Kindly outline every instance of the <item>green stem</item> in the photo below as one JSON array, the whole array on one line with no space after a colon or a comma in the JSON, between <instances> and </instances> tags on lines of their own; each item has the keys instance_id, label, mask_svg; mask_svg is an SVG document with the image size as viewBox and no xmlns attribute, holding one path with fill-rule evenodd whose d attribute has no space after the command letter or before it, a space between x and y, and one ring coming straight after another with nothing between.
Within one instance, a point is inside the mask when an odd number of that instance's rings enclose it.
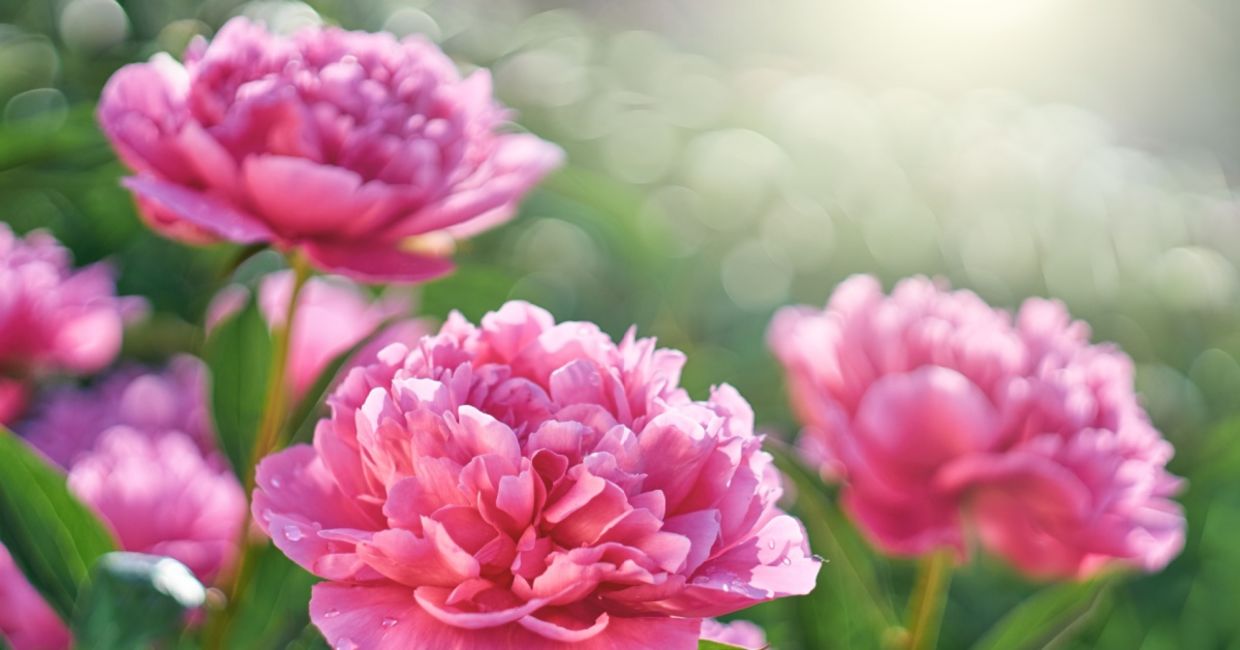
<instances>
[{"instance_id":1,"label":"green stem","mask_svg":"<svg viewBox=\"0 0 1240 650\"><path fill-rule=\"evenodd\" d=\"M949 549L941 549L924 556L919 562L917 578L908 611L908 650L929 650L935 646L949 588L954 553Z\"/></svg>"},{"instance_id":2,"label":"green stem","mask_svg":"<svg viewBox=\"0 0 1240 650\"><path fill-rule=\"evenodd\" d=\"M281 430L290 410L288 406L289 397L287 371L293 324L300 295L311 274L311 269L307 261L295 251L287 256L295 276L283 322L272 330L272 353L269 366L264 408L246 472L245 493L249 499L255 486L256 466L261 459L276 449L279 444ZM247 518L237 545L242 551L239 562L223 585L226 601L224 609L211 619L205 632L205 648L222 650L230 627L246 588L252 578L256 556L265 547L266 542L252 543L251 519Z\"/></svg>"}]
</instances>

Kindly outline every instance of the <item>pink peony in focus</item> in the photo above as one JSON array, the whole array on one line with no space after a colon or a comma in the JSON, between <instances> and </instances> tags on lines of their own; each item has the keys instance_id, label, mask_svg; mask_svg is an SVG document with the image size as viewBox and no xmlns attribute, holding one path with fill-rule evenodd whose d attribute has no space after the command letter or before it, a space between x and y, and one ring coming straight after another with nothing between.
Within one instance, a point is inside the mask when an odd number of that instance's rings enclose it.
<instances>
[{"instance_id":1,"label":"pink peony in focus","mask_svg":"<svg viewBox=\"0 0 1240 650\"><path fill-rule=\"evenodd\" d=\"M1183 548L1185 523L1180 508L1171 499L1181 482L1164 469L1174 450L1150 424L1133 391L1133 362L1114 346L1090 345L1087 325L1072 321L1061 303L1038 299L1027 300L1016 317L992 308L970 291L949 292L924 277L904 280L886 297L876 279L859 275L839 285L824 311L801 307L786 308L775 315L768 334L769 343L787 370L794 409L804 424L803 447L826 476L843 480L843 505L875 544L890 554L914 555L949 546L964 555L970 531L989 549L1035 577L1087 577L1110 563L1121 563L1156 572Z\"/></svg>"},{"instance_id":2,"label":"pink peony in focus","mask_svg":"<svg viewBox=\"0 0 1240 650\"><path fill-rule=\"evenodd\" d=\"M0 422L11 422L23 411L28 391L26 383L30 376L55 371L86 373L97 371L113 361L119 352L125 320L142 310L143 302L138 298L117 298L111 272L105 265L95 265L78 270L72 268L69 252L48 233L38 230L23 237L16 236L6 224L0 223Z\"/></svg>"},{"instance_id":3,"label":"pink peony in focus","mask_svg":"<svg viewBox=\"0 0 1240 650\"><path fill-rule=\"evenodd\" d=\"M71 644L70 634L63 622L21 572L4 546L0 544L0 639L7 641L12 650L67 650Z\"/></svg>"},{"instance_id":4,"label":"pink peony in focus","mask_svg":"<svg viewBox=\"0 0 1240 650\"><path fill-rule=\"evenodd\" d=\"M195 357L182 355L172 359L162 372L152 372L136 367L123 368L108 375L88 389L66 387L53 390L39 402L31 419L19 427L20 433L49 458L64 468L71 467L79 455L90 452L101 434L112 426L121 425L156 435L169 431L177 431L190 437L206 455L215 450L215 436L207 404L207 372L203 363Z\"/></svg>"},{"instance_id":5,"label":"pink peony in focus","mask_svg":"<svg viewBox=\"0 0 1240 650\"><path fill-rule=\"evenodd\" d=\"M818 569L799 522L776 508L780 478L753 429L751 408L730 386L717 387L706 401L692 401L678 383L684 356L628 334L618 346L592 323L556 323L546 311L514 301L483 318L478 328L453 313L437 335L384 348L375 364L353 368L330 398L331 416L319 422L313 446L295 446L262 460L252 509L256 520L285 554L326 581L314 588L310 617L334 647L389 649L416 647L491 648L696 648L702 618L733 612L764 600L811 591Z\"/></svg>"},{"instance_id":6,"label":"pink peony in focus","mask_svg":"<svg viewBox=\"0 0 1240 650\"><path fill-rule=\"evenodd\" d=\"M404 295L392 291L372 300L362 288L340 276L311 277L300 293L290 345L288 374L290 390L296 398L302 396L334 359L359 343L387 322L383 331L353 356L346 367L373 362L378 351L391 342L399 340L414 340L431 331L428 322L412 319L395 320L411 311L411 301ZM273 328L284 323L293 280L292 271L281 271L264 277L259 290L259 307L267 323ZM248 296L244 287L232 286L218 294L208 310L208 329L241 308Z\"/></svg>"},{"instance_id":7,"label":"pink peony in focus","mask_svg":"<svg viewBox=\"0 0 1240 650\"><path fill-rule=\"evenodd\" d=\"M88 389L62 390L51 394L35 410L35 416L18 429L31 444L68 471L69 488L108 523L123 550L171 556L187 565L202 580L209 581L234 558L246 510L244 492L224 459L214 449L214 434L206 404L205 368L197 358L182 356L174 358L163 372L144 372L134 368L122 369Z\"/></svg>"},{"instance_id":8,"label":"pink peony in focus","mask_svg":"<svg viewBox=\"0 0 1240 650\"><path fill-rule=\"evenodd\" d=\"M765 634L761 628L749 621L739 620L723 623L713 619L707 619L702 622L701 635L702 640L713 641L749 650L761 650L768 647Z\"/></svg>"},{"instance_id":9,"label":"pink peony in focus","mask_svg":"<svg viewBox=\"0 0 1240 650\"><path fill-rule=\"evenodd\" d=\"M198 38L186 49L184 65L161 53L147 63L122 67L104 88L98 113L103 129L135 176L125 179L149 225L167 236L191 243L225 240L301 250L321 269L371 281L422 280L450 271L451 240L483 231L512 217L520 198L561 160L561 150L531 135L503 132L510 113L492 99L490 76L483 70L462 79L452 61L428 40L314 27L284 39L243 18L234 18L209 43Z\"/></svg>"}]
</instances>

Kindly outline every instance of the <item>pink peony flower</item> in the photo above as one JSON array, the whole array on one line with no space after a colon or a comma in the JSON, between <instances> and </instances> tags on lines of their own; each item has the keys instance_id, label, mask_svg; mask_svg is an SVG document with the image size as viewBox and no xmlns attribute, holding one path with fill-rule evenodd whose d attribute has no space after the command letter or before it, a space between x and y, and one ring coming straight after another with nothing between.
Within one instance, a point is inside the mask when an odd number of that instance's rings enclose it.
<instances>
[{"instance_id":1,"label":"pink peony flower","mask_svg":"<svg viewBox=\"0 0 1240 650\"><path fill-rule=\"evenodd\" d=\"M404 294L389 292L376 299L370 298L362 288L340 276L311 277L300 293L290 345L288 375L290 389L295 397L303 395L333 360L372 334L380 326L388 323L382 332L350 359L346 367L373 362L379 350L396 340L416 340L431 330L429 324L422 320L408 319L390 322L411 311L411 301ZM293 278L292 271L282 271L264 277L259 290L259 308L271 328L284 324ZM230 286L216 296L208 310L207 324L210 329L243 306L248 296L244 287Z\"/></svg>"},{"instance_id":2,"label":"pink peony flower","mask_svg":"<svg viewBox=\"0 0 1240 650\"><path fill-rule=\"evenodd\" d=\"M206 368L199 359L186 355L173 358L163 372L151 372L135 367L123 368L102 379L89 389L63 388L52 391L40 401L32 418L18 427L23 436L53 461L65 468L71 467L79 455L91 452L102 432L116 425L122 425L155 435L174 430L190 437L206 455L215 450L215 435L207 404Z\"/></svg>"},{"instance_id":3,"label":"pink peony flower","mask_svg":"<svg viewBox=\"0 0 1240 650\"><path fill-rule=\"evenodd\" d=\"M786 368L794 408L804 425L804 448L827 476L843 480L843 504L870 539L886 552L903 555L922 554L943 546L966 551L966 528L975 531L984 546L1036 577L1085 577L1114 562L1157 571L1179 552L1184 542L1184 518L1171 498L1180 482L1164 469L1174 450L1150 424L1133 391L1132 361L1115 347L1090 345L1088 326L1071 320L1062 304L1038 299L1026 301L1016 320L967 291L948 292L923 277L902 281L887 298L876 280L863 275L842 283L823 312L804 307L786 308L777 314L769 330L769 343Z\"/></svg>"},{"instance_id":4,"label":"pink peony flower","mask_svg":"<svg viewBox=\"0 0 1240 650\"><path fill-rule=\"evenodd\" d=\"M731 612L768 599L811 591L818 571L799 522L775 508L780 489L777 473L753 432L750 406L729 386L716 387L708 400L695 402L678 385L683 355L629 335L618 345L591 323L555 323L546 311L515 301L484 317L478 328L454 313L437 335L383 349L375 364L353 369L331 397L332 415L319 423L313 446L294 446L261 461L253 506L254 518L286 555L327 581L315 587L310 609L312 619L334 647L388 649L415 647L492 648L695 648L702 618Z\"/></svg>"},{"instance_id":5,"label":"pink peony flower","mask_svg":"<svg viewBox=\"0 0 1240 650\"><path fill-rule=\"evenodd\" d=\"M163 54L118 71L103 90L98 119L125 163L137 173L124 181L137 197L140 212L152 227L170 237L192 243L222 240L300 249L320 268L371 281L426 279L449 271L451 241L489 228L511 217L521 196L561 161L561 150L533 136L501 131L510 114L492 100L490 76L482 70L462 80L452 62L434 44L417 37L397 41L393 36L311 27L290 38L278 37L241 17L227 23L209 45L199 38L187 48L184 66Z\"/></svg>"},{"instance_id":6,"label":"pink peony flower","mask_svg":"<svg viewBox=\"0 0 1240 650\"><path fill-rule=\"evenodd\" d=\"M189 436L173 431L154 436L125 426L115 426L103 432L94 448L79 458L69 471L68 486L82 501L92 507L110 526L123 550L173 557L183 563L207 584L235 557L246 505L244 491L227 465L216 457L205 457Z\"/></svg>"},{"instance_id":7,"label":"pink peony flower","mask_svg":"<svg viewBox=\"0 0 1240 650\"><path fill-rule=\"evenodd\" d=\"M226 462L215 450L215 436L206 404L205 368L197 358L183 356L173 359L163 372L144 372L134 368L120 370L89 389L66 389L50 394L45 403L35 407L36 416L18 429L34 447L67 470L70 489L110 525L123 550L170 556L181 561L207 582L234 558L246 510L245 494Z\"/></svg>"},{"instance_id":8,"label":"pink peony flower","mask_svg":"<svg viewBox=\"0 0 1240 650\"><path fill-rule=\"evenodd\" d=\"M138 298L117 298L110 271L105 265L95 265L76 271L72 269L69 253L48 233L36 230L23 238L15 235L7 224L0 223L0 379L3 383L1 422L10 422L21 413L28 388L25 384L29 376L54 371L85 373L94 372L111 363L119 351L125 320L141 311L143 304Z\"/></svg>"},{"instance_id":9,"label":"pink peony flower","mask_svg":"<svg viewBox=\"0 0 1240 650\"><path fill-rule=\"evenodd\" d=\"M768 647L765 634L761 628L749 621L739 620L726 623L722 623L714 619L707 619L702 622L701 639L722 643L749 650L761 650Z\"/></svg>"},{"instance_id":10,"label":"pink peony flower","mask_svg":"<svg viewBox=\"0 0 1240 650\"><path fill-rule=\"evenodd\" d=\"M71 637L65 625L18 568L5 547L0 544L0 639L7 641L12 650L67 650L71 644Z\"/></svg>"}]
</instances>

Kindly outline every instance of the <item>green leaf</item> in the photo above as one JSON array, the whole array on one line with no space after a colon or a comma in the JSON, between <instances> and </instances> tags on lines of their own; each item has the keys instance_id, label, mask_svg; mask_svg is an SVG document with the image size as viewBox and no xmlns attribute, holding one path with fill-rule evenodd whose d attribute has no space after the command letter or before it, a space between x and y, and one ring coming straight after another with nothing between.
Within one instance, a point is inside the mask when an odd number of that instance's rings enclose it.
<instances>
[{"instance_id":1,"label":"green leaf","mask_svg":"<svg viewBox=\"0 0 1240 650\"><path fill-rule=\"evenodd\" d=\"M899 619L885 590L880 587L877 560L867 544L852 525L827 498L835 492L822 483L817 475L802 465L791 450L778 441L768 439L764 448L774 456L777 465L796 487L795 510L806 526L813 547L825 560L816 589L807 596L797 599L798 616L805 621L806 645L812 647L867 647L876 644L900 627Z\"/></svg>"},{"instance_id":2,"label":"green leaf","mask_svg":"<svg viewBox=\"0 0 1240 650\"><path fill-rule=\"evenodd\" d=\"M309 623L308 604L311 588L317 579L287 558L273 545L268 544L254 559L255 573L240 598L245 605L237 610L230 628L226 646L232 650L267 650L281 647L305 636L304 629Z\"/></svg>"},{"instance_id":3,"label":"green leaf","mask_svg":"<svg viewBox=\"0 0 1240 650\"><path fill-rule=\"evenodd\" d=\"M71 627L78 647L99 650L126 650L173 642L183 629L186 612L201 606L205 602L206 590L185 565L171 558L137 553L118 552L104 555L94 567L90 583L81 593Z\"/></svg>"},{"instance_id":4,"label":"green leaf","mask_svg":"<svg viewBox=\"0 0 1240 650\"><path fill-rule=\"evenodd\" d=\"M252 297L245 307L218 325L206 341L203 357L211 373L211 410L220 444L238 476L244 481L263 409L272 348L271 333Z\"/></svg>"},{"instance_id":5,"label":"green leaf","mask_svg":"<svg viewBox=\"0 0 1240 650\"><path fill-rule=\"evenodd\" d=\"M698 646L699 650L744 650L740 647L714 641L702 639L699 642Z\"/></svg>"},{"instance_id":6,"label":"green leaf","mask_svg":"<svg viewBox=\"0 0 1240 650\"><path fill-rule=\"evenodd\" d=\"M1044 588L1016 607L991 628L978 643L973 646L974 650L1011 650L1042 647L1070 626L1088 614L1107 590L1108 582L1105 577L1082 583L1067 583Z\"/></svg>"},{"instance_id":7,"label":"green leaf","mask_svg":"<svg viewBox=\"0 0 1240 650\"><path fill-rule=\"evenodd\" d=\"M64 620L69 620L81 586L88 578L89 569L99 557L116 549L115 541L103 523L69 492L64 475L8 430L0 426L0 539L28 579Z\"/></svg>"},{"instance_id":8,"label":"green leaf","mask_svg":"<svg viewBox=\"0 0 1240 650\"><path fill-rule=\"evenodd\" d=\"M332 650L327 642L318 630L312 625L306 626L300 636L285 646L285 650Z\"/></svg>"}]
</instances>

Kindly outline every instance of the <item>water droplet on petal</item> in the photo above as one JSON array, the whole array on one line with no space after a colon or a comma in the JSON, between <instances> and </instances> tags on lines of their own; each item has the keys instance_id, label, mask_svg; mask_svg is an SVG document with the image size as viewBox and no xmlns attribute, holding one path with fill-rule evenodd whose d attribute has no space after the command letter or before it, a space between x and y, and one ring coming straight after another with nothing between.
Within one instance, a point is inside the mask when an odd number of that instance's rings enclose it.
<instances>
[{"instance_id":1,"label":"water droplet on petal","mask_svg":"<svg viewBox=\"0 0 1240 650\"><path fill-rule=\"evenodd\" d=\"M284 536L291 542L296 542L304 538L304 532L296 525L288 524L283 529Z\"/></svg>"},{"instance_id":2,"label":"water droplet on petal","mask_svg":"<svg viewBox=\"0 0 1240 650\"><path fill-rule=\"evenodd\" d=\"M264 509L261 514L263 521L270 523L273 518L273 512L269 509Z\"/></svg>"},{"instance_id":3,"label":"water droplet on petal","mask_svg":"<svg viewBox=\"0 0 1240 650\"><path fill-rule=\"evenodd\" d=\"M340 615L340 611L336 609L330 609L323 614L323 618L328 619L334 618Z\"/></svg>"},{"instance_id":4,"label":"water droplet on petal","mask_svg":"<svg viewBox=\"0 0 1240 650\"><path fill-rule=\"evenodd\" d=\"M722 591L726 593L731 591L731 585L725 583L721 585L721 587Z\"/></svg>"},{"instance_id":5,"label":"water droplet on petal","mask_svg":"<svg viewBox=\"0 0 1240 650\"><path fill-rule=\"evenodd\" d=\"M785 566L790 566L791 564L791 559L788 557L784 557L781 563Z\"/></svg>"},{"instance_id":6,"label":"water droplet on petal","mask_svg":"<svg viewBox=\"0 0 1240 650\"><path fill-rule=\"evenodd\" d=\"M358 650L358 644L347 638L341 638L335 645L335 650Z\"/></svg>"},{"instance_id":7,"label":"water droplet on petal","mask_svg":"<svg viewBox=\"0 0 1240 650\"><path fill-rule=\"evenodd\" d=\"M767 545L769 550L770 549L774 550L776 546L776 542L772 539L773 540L769 540Z\"/></svg>"},{"instance_id":8,"label":"water droplet on petal","mask_svg":"<svg viewBox=\"0 0 1240 650\"><path fill-rule=\"evenodd\" d=\"M388 617L389 618L384 618L381 622L381 626L386 629L389 629L397 625L398 621L397 619Z\"/></svg>"},{"instance_id":9,"label":"water droplet on petal","mask_svg":"<svg viewBox=\"0 0 1240 650\"><path fill-rule=\"evenodd\" d=\"M269 482L271 487L274 489L279 489L282 485L282 480L278 477L272 477Z\"/></svg>"}]
</instances>

